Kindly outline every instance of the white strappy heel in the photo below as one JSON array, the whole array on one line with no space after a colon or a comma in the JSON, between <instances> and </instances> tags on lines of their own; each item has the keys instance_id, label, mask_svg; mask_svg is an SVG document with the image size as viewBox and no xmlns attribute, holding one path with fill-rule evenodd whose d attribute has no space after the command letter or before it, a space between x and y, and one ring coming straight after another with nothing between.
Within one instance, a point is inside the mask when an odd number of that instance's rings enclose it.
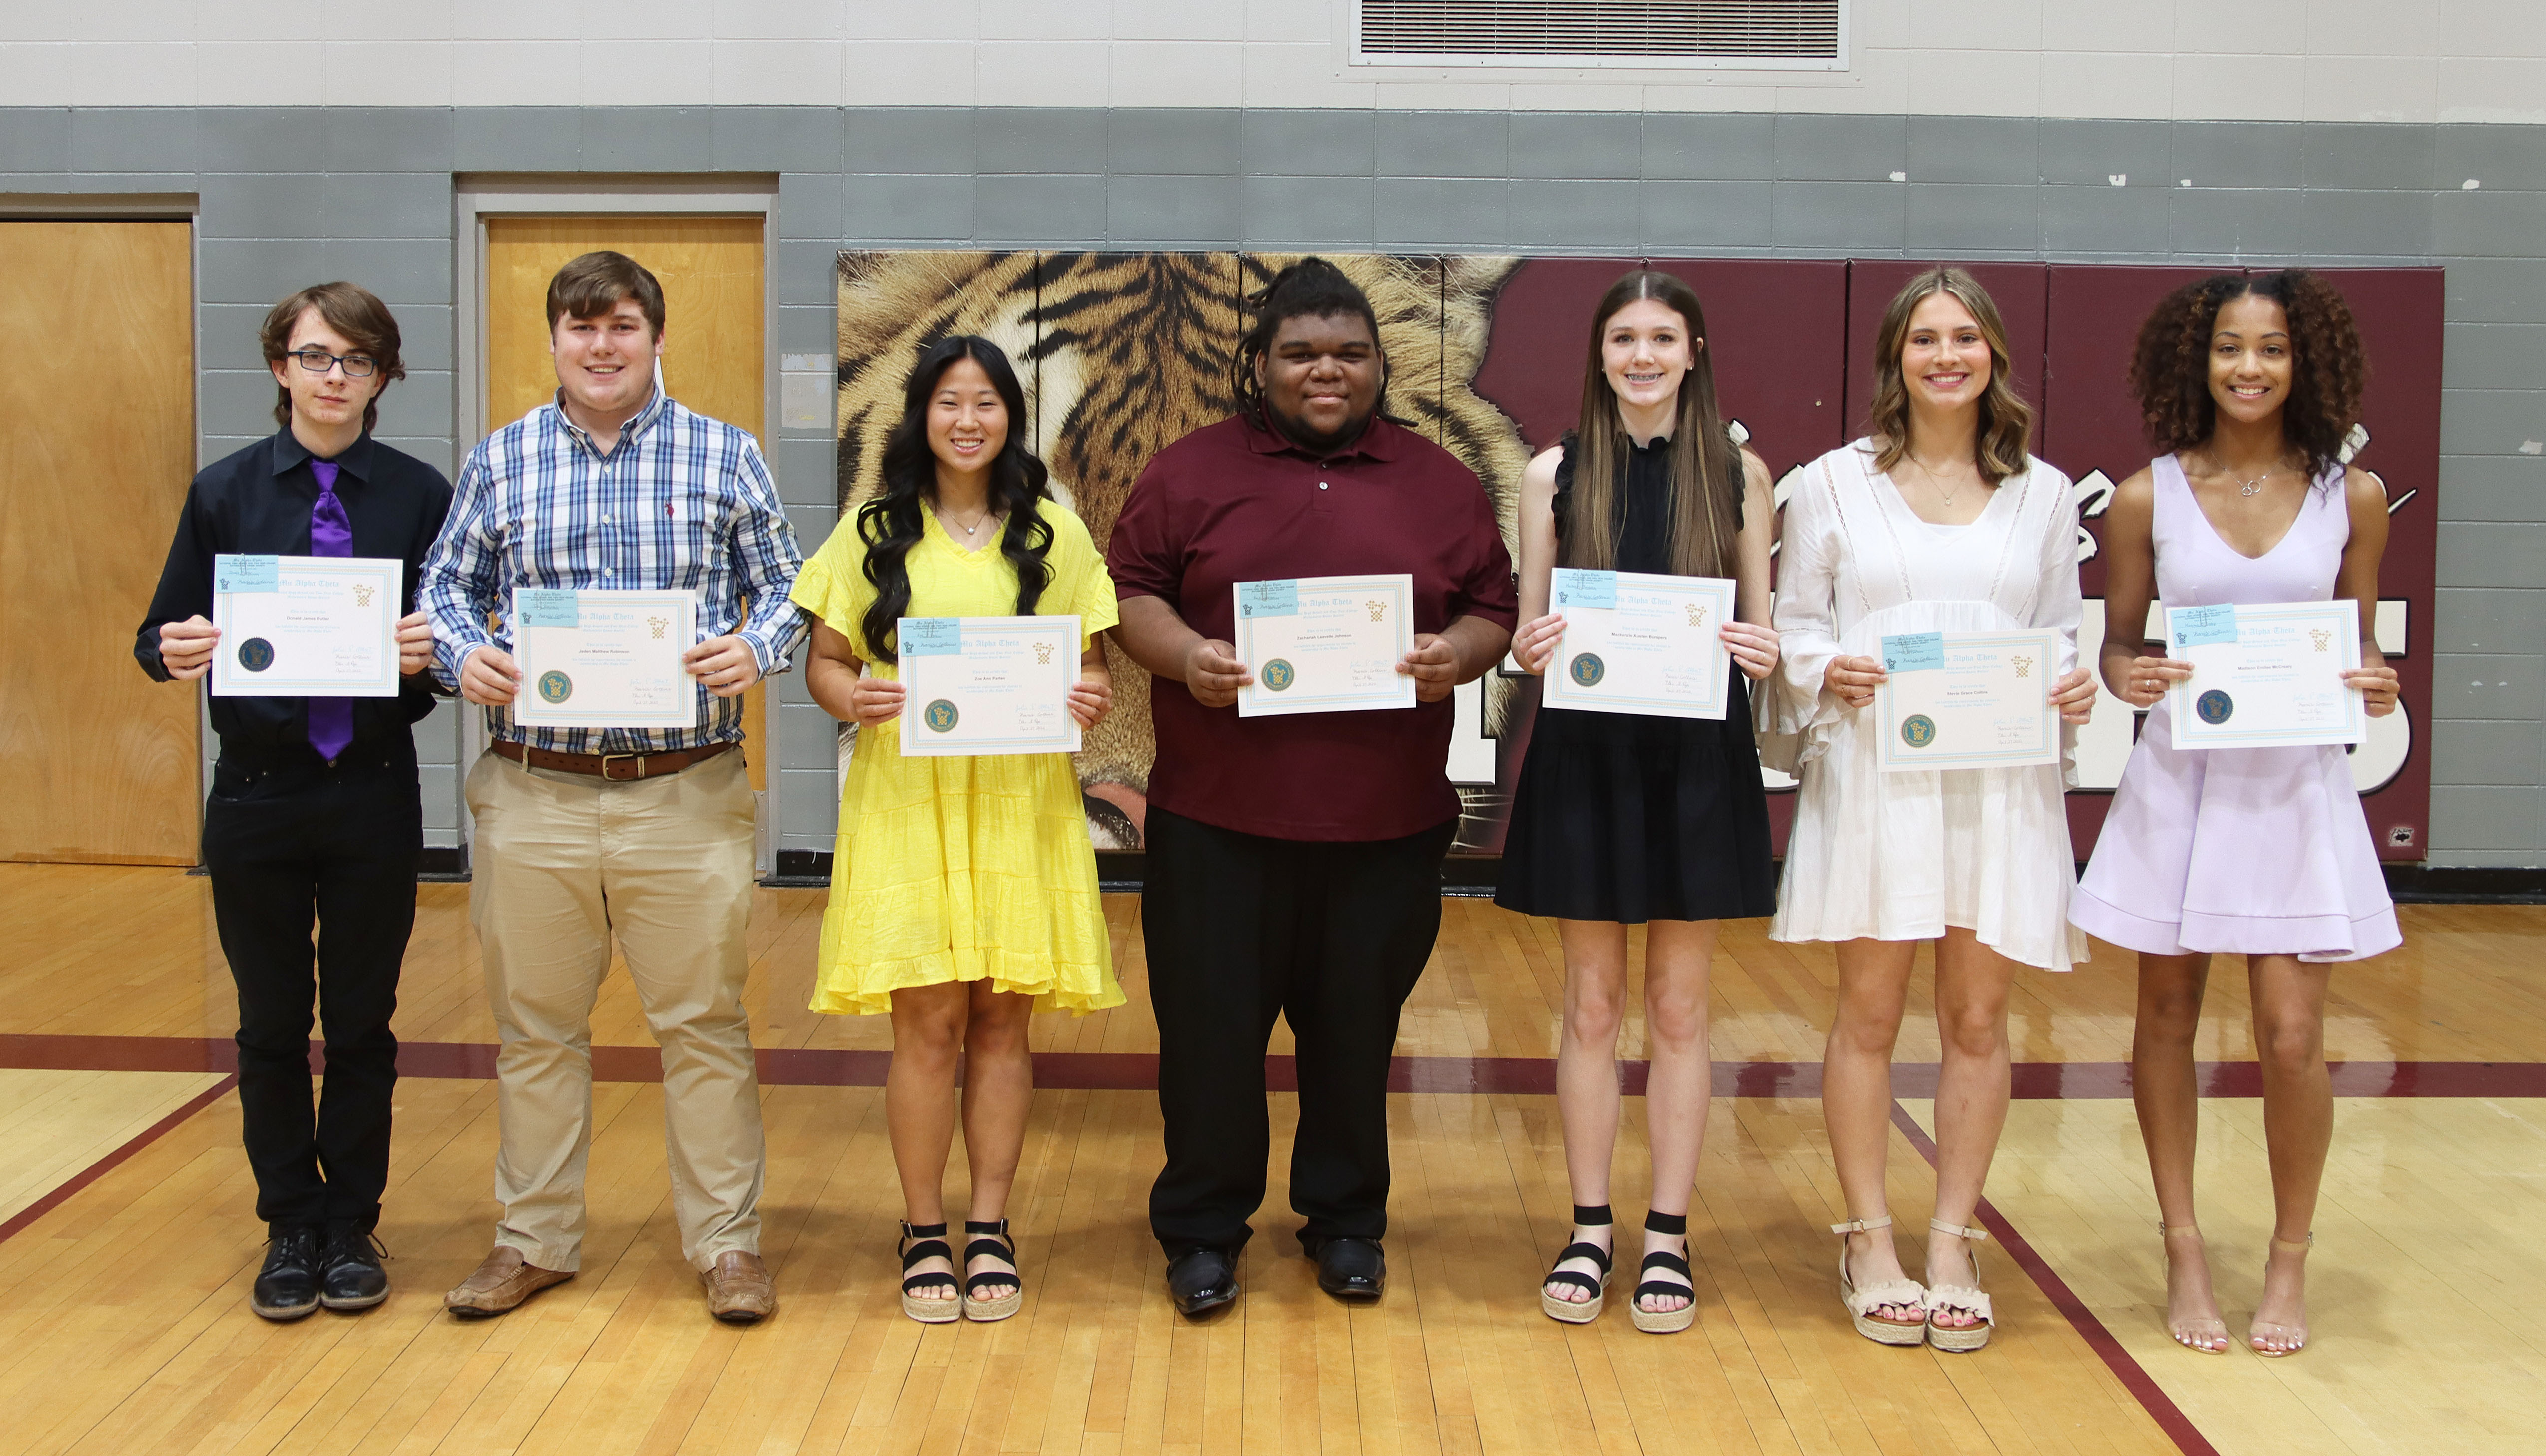
<instances>
[{"instance_id":1,"label":"white strappy heel","mask_svg":"<svg viewBox=\"0 0 2546 1456\"><path fill-rule=\"evenodd\" d=\"M1927 1339L1924 1318L1907 1322L1883 1317L1873 1313L1884 1306L1902 1306L1924 1311L1928 1292L1916 1282L1903 1276L1860 1288L1853 1283L1848 1264L1848 1235L1892 1227L1893 1221L1888 1214L1874 1219L1860 1219L1830 1226L1831 1232L1841 1237L1838 1264L1838 1282L1842 1303L1852 1319L1857 1333L1875 1342L1896 1346L1915 1346Z\"/></svg>"},{"instance_id":2,"label":"white strappy heel","mask_svg":"<svg viewBox=\"0 0 2546 1456\"><path fill-rule=\"evenodd\" d=\"M1951 1352L1973 1352L1987 1345L1994 1330L1994 1314L1991 1296L1974 1286L1934 1285L1926 1290L1924 1305L1927 1314L1926 1342L1934 1348ZM1984 1229L1954 1225L1931 1217L1929 1229L1976 1243L1988 1241L1989 1235ZM1960 1327L1938 1326L1934 1320L1935 1313L1950 1310L1976 1316L1980 1324ZM1970 1253L1977 1282L1977 1250Z\"/></svg>"}]
</instances>

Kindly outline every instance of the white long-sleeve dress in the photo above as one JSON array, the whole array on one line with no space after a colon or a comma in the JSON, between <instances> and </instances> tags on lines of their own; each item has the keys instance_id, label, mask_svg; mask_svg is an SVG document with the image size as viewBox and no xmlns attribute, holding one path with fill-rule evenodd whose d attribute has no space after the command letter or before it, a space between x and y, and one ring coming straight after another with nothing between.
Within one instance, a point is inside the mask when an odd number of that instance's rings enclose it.
<instances>
[{"instance_id":1,"label":"white long-sleeve dress","mask_svg":"<svg viewBox=\"0 0 2546 1456\"><path fill-rule=\"evenodd\" d=\"M2086 956L2083 937L2067 923L2077 877L2064 803L2074 735L2064 728L2062 763L2022 767L1886 773L1880 768L1874 709L1851 710L1822 683L1829 661L1840 655L1879 656L1883 636L1911 633L2055 629L2061 642L2054 681L2075 667L2082 608L2076 557L2078 515L2067 476L2042 460L1999 483L1979 518L1963 526L1937 526L1919 519L1876 466L1874 446L1862 439L1816 460L1785 507L1773 622L1781 637L1782 664L1757 699L1765 761L1799 774L1801 785L1771 933L1778 941L1920 940L1958 925L2014 962L2062 972Z\"/></svg>"}]
</instances>

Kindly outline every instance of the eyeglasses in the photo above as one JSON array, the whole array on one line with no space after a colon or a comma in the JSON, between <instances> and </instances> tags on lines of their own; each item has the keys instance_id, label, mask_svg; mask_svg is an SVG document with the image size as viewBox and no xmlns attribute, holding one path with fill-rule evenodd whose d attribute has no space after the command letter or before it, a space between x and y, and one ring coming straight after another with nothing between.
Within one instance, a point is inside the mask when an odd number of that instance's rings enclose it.
<instances>
[{"instance_id":1,"label":"eyeglasses","mask_svg":"<svg viewBox=\"0 0 2546 1456\"><path fill-rule=\"evenodd\" d=\"M377 362L368 355L356 354L339 356L314 348L306 348L293 353L302 369L315 374L325 375L340 364L348 378L356 379L369 378L377 372Z\"/></svg>"}]
</instances>

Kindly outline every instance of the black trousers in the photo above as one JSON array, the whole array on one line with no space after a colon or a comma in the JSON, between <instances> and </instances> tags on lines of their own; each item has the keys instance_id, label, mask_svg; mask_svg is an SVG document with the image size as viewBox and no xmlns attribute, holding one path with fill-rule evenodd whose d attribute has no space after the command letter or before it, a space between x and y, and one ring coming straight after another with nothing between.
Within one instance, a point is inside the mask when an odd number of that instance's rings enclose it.
<instances>
[{"instance_id":1,"label":"black trousers","mask_svg":"<svg viewBox=\"0 0 2546 1456\"><path fill-rule=\"evenodd\" d=\"M1153 1233L1171 1260L1197 1247L1242 1247L1265 1191L1269 1141L1263 1059L1276 1016L1288 1017L1296 1039L1299 1110L1290 1180L1293 1208L1307 1220L1301 1240L1384 1237L1391 1180L1385 1089L1401 1007L1434 948L1441 918L1439 869L1458 819L1395 840L1351 842L1291 841L1243 834L1150 807L1146 820L1146 874L1143 910L1149 987L1160 1039L1159 1083L1167 1159L1149 1200Z\"/></svg>"},{"instance_id":2,"label":"black trousers","mask_svg":"<svg viewBox=\"0 0 2546 1456\"><path fill-rule=\"evenodd\" d=\"M416 865L421 845L420 790L412 740L401 732L392 739L356 743L331 766L309 754L216 763L203 833L217 929L237 988L239 1079L245 1149L258 1184L257 1215L273 1227L348 1222L368 1233L377 1223L387 1178L396 1043L390 1029L399 970L414 919ZM325 1034L326 1078L314 1112L307 1050L314 998Z\"/></svg>"}]
</instances>

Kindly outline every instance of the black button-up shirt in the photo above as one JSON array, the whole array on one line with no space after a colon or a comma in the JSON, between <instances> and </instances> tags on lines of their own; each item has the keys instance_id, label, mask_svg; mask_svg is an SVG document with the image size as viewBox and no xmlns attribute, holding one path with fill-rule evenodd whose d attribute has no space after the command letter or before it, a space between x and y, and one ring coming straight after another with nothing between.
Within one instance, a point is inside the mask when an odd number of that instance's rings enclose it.
<instances>
[{"instance_id":1,"label":"black button-up shirt","mask_svg":"<svg viewBox=\"0 0 2546 1456\"><path fill-rule=\"evenodd\" d=\"M134 656L151 678L169 681L158 647L161 626L197 616L212 619L215 554L308 555L311 513L320 492L308 452L287 428L201 471L192 482L154 598L135 638ZM414 611L421 563L445 523L453 488L436 469L365 435L339 456L336 491L352 523L352 556L404 560L401 616ZM309 754L305 697L210 697L210 718L226 753L265 758L297 750ZM403 677L396 698L355 698L355 743L406 732L432 710L435 689L430 671Z\"/></svg>"}]
</instances>

